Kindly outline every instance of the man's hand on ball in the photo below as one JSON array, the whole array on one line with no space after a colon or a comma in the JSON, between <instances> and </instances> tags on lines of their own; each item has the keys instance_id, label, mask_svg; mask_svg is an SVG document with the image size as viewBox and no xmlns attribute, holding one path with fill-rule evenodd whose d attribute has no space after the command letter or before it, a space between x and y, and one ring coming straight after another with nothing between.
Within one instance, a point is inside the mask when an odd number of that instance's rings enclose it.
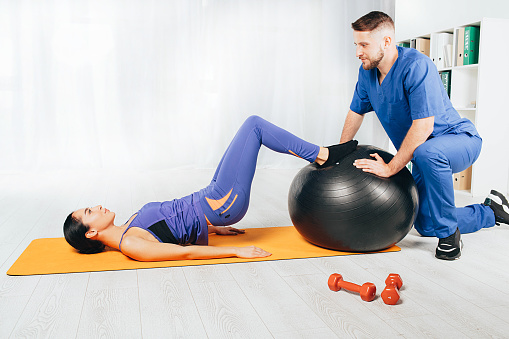
<instances>
[{"instance_id":1,"label":"man's hand on ball","mask_svg":"<svg viewBox=\"0 0 509 339\"><path fill-rule=\"evenodd\" d=\"M354 161L353 165L357 168L361 169L366 172L374 174L378 176L388 178L394 174L390 166L386 163L384 161L377 153L370 154L370 156L375 158L375 160L367 159L358 159Z\"/></svg>"}]
</instances>

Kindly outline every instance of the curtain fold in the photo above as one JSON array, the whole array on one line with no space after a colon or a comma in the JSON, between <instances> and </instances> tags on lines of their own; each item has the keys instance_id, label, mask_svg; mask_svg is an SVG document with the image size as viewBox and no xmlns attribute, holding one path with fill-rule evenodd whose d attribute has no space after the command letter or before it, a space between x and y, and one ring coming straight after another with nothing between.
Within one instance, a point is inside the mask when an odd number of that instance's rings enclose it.
<instances>
[{"instance_id":1,"label":"curtain fold","mask_svg":"<svg viewBox=\"0 0 509 339\"><path fill-rule=\"evenodd\" d=\"M394 16L394 1L245 0L117 1L62 0L52 1L0 1L0 170L119 169L207 168L216 166L229 142L244 119L250 115L259 115L311 142L322 145L337 143L351 99L360 63L356 58L350 23L371 10L381 10ZM370 113L357 137L362 142L388 148L388 140L374 115ZM264 151L260 152L259 167L298 167L303 165L301 160Z\"/></svg>"}]
</instances>

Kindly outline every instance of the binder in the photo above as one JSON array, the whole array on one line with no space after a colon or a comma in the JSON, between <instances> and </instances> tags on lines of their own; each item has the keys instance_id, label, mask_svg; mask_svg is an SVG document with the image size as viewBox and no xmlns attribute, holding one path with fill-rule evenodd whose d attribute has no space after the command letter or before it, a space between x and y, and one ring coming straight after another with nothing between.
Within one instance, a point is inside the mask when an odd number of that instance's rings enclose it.
<instances>
[{"instance_id":1,"label":"binder","mask_svg":"<svg viewBox=\"0 0 509 339\"><path fill-rule=\"evenodd\" d=\"M440 73L441 79L445 89L449 97L450 97L451 78L451 71L444 71Z\"/></svg>"},{"instance_id":2,"label":"binder","mask_svg":"<svg viewBox=\"0 0 509 339\"><path fill-rule=\"evenodd\" d=\"M437 54L438 38L438 34L434 33L431 34L430 53L430 57L432 61L435 65L437 65L438 53Z\"/></svg>"},{"instance_id":3,"label":"binder","mask_svg":"<svg viewBox=\"0 0 509 339\"><path fill-rule=\"evenodd\" d=\"M430 52L432 61L434 62L438 70L445 68L445 51L448 44L452 45L453 39L453 34L449 33L433 33L431 36L431 48Z\"/></svg>"},{"instance_id":4,"label":"binder","mask_svg":"<svg viewBox=\"0 0 509 339\"><path fill-rule=\"evenodd\" d=\"M448 44L444 46L444 67L452 67L452 44Z\"/></svg>"},{"instance_id":5,"label":"binder","mask_svg":"<svg viewBox=\"0 0 509 339\"><path fill-rule=\"evenodd\" d=\"M463 64L465 65L478 64L479 47L479 43L480 31L479 27L475 26L469 26L465 27L464 40L464 53Z\"/></svg>"},{"instance_id":6,"label":"binder","mask_svg":"<svg viewBox=\"0 0 509 339\"><path fill-rule=\"evenodd\" d=\"M398 44L400 47L404 47L408 48L410 47L410 43L406 42L401 42Z\"/></svg>"},{"instance_id":7,"label":"binder","mask_svg":"<svg viewBox=\"0 0 509 339\"><path fill-rule=\"evenodd\" d=\"M411 39L410 42L410 48L411 48L415 49L416 47L416 39Z\"/></svg>"},{"instance_id":8,"label":"binder","mask_svg":"<svg viewBox=\"0 0 509 339\"><path fill-rule=\"evenodd\" d=\"M415 48L421 52L429 57L430 55L430 39L424 38L417 38L416 41L416 46Z\"/></svg>"},{"instance_id":9,"label":"binder","mask_svg":"<svg viewBox=\"0 0 509 339\"><path fill-rule=\"evenodd\" d=\"M462 27L457 31L457 49L456 62L456 66L463 66L463 62L464 44L464 39L465 29L466 28Z\"/></svg>"}]
</instances>

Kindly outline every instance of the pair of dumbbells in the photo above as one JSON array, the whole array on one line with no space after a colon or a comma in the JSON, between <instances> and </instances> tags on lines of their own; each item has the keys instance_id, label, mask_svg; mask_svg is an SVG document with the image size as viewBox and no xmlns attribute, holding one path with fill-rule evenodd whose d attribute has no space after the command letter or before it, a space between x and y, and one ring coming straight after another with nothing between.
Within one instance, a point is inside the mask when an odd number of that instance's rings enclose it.
<instances>
[{"instance_id":1,"label":"pair of dumbbells","mask_svg":"<svg viewBox=\"0 0 509 339\"><path fill-rule=\"evenodd\" d=\"M376 295L376 287L373 283L367 282L362 285L358 285L350 282L344 281L341 274L334 273L329 277L328 284L331 291L338 291L343 289L361 294L360 295L362 300L367 301L372 301ZM381 296L385 304L391 305L395 305L400 298L399 290L403 283L401 277L397 274L391 273L385 281L386 286L381 294Z\"/></svg>"}]
</instances>

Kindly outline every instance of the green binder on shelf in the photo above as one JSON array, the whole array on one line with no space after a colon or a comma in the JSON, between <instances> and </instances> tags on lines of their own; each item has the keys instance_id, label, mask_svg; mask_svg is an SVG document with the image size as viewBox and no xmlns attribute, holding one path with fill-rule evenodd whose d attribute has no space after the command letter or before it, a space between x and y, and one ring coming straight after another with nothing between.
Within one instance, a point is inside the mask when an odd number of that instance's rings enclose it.
<instances>
[{"instance_id":1,"label":"green binder on shelf","mask_svg":"<svg viewBox=\"0 0 509 339\"><path fill-rule=\"evenodd\" d=\"M463 65L469 65L478 63L479 50L479 46L480 28L476 26L469 26L465 27L464 38L464 46Z\"/></svg>"},{"instance_id":2,"label":"green binder on shelf","mask_svg":"<svg viewBox=\"0 0 509 339\"><path fill-rule=\"evenodd\" d=\"M406 42L401 42L398 44L400 47L404 47L408 48L410 47L410 43Z\"/></svg>"},{"instance_id":3,"label":"green binder on shelf","mask_svg":"<svg viewBox=\"0 0 509 339\"><path fill-rule=\"evenodd\" d=\"M450 97L451 78L451 71L444 71L440 73L441 79L445 89L449 97Z\"/></svg>"}]
</instances>

